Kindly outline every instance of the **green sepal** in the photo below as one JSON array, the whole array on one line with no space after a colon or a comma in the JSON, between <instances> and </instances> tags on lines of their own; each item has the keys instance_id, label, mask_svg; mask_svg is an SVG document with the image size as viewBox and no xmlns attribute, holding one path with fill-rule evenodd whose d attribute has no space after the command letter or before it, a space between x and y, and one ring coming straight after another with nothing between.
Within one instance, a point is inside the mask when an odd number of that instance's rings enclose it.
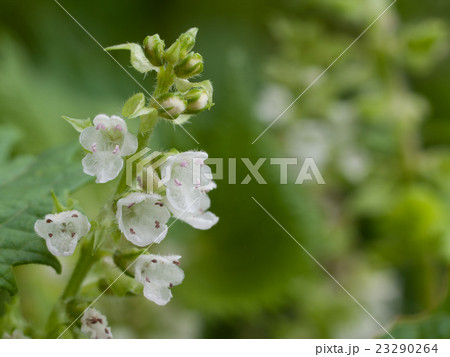
<instances>
[{"instance_id":1,"label":"green sepal","mask_svg":"<svg viewBox=\"0 0 450 357\"><path fill-rule=\"evenodd\" d=\"M139 129L142 134L144 134L152 130L158 120L158 110L154 108L145 108L146 112L142 112L140 122L140 127Z\"/></svg>"},{"instance_id":2,"label":"green sepal","mask_svg":"<svg viewBox=\"0 0 450 357\"><path fill-rule=\"evenodd\" d=\"M77 132L81 132L88 127L92 126L93 125L90 119L76 119L65 116L62 116L62 118L72 126Z\"/></svg>"},{"instance_id":3,"label":"green sepal","mask_svg":"<svg viewBox=\"0 0 450 357\"><path fill-rule=\"evenodd\" d=\"M205 90L208 96L208 108L210 108L213 104L213 89L211 81L207 80L199 82L191 82L185 79L177 78L176 78L174 83L176 87L179 91L184 93L189 91L191 89L196 88L200 88Z\"/></svg>"},{"instance_id":4,"label":"green sepal","mask_svg":"<svg viewBox=\"0 0 450 357\"><path fill-rule=\"evenodd\" d=\"M53 209L55 213L60 213L68 210L67 207L66 207L60 202L55 193L52 189L51 191L51 193L53 204Z\"/></svg>"},{"instance_id":5,"label":"green sepal","mask_svg":"<svg viewBox=\"0 0 450 357\"><path fill-rule=\"evenodd\" d=\"M122 116L129 118L133 118L136 117L136 113L143 109L145 106L145 97L143 93L137 93L128 99L126 103L124 105L122 109Z\"/></svg>"},{"instance_id":6,"label":"green sepal","mask_svg":"<svg viewBox=\"0 0 450 357\"><path fill-rule=\"evenodd\" d=\"M153 70L158 71L158 67L153 66L147 58L144 53L143 48L139 44L133 43L128 43L126 44L122 44L106 48L104 49L108 51L113 50L130 50L130 61L132 66L138 71L142 73L146 73Z\"/></svg>"}]
</instances>

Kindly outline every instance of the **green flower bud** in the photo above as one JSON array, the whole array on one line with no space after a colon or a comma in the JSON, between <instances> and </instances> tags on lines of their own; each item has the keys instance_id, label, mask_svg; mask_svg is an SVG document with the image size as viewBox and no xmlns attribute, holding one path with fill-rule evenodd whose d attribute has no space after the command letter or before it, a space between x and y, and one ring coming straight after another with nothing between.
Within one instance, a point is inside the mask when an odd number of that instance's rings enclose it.
<instances>
[{"instance_id":1,"label":"green flower bud","mask_svg":"<svg viewBox=\"0 0 450 357\"><path fill-rule=\"evenodd\" d=\"M158 34L151 36L147 36L144 40L143 44L144 46L145 55L152 64L159 67L164 64L164 51L165 45L164 41L160 38Z\"/></svg>"},{"instance_id":2,"label":"green flower bud","mask_svg":"<svg viewBox=\"0 0 450 357\"><path fill-rule=\"evenodd\" d=\"M192 28L181 35L180 35L179 39L180 43L180 60L184 59L192 49L194 47L197 33L198 32L198 28Z\"/></svg>"},{"instance_id":3,"label":"green flower bud","mask_svg":"<svg viewBox=\"0 0 450 357\"><path fill-rule=\"evenodd\" d=\"M179 115L185 111L186 107L186 101L177 95L173 93L166 93L159 97L157 101L160 105L156 105L160 116L169 119L176 119Z\"/></svg>"},{"instance_id":4,"label":"green flower bud","mask_svg":"<svg viewBox=\"0 0 450 357\"><path fill-rule=\"evenodd\" d=\"M202 111L208 108L209 98L207 93L204 89L200 88L194 88L187 93L184 97L187 103L186 109L184 113L189 114L194 114Z\"/></svg>"},{"instance_id":5,"label":"green flower bud","mask_svg":"<svg viewBox=\"0 0 450 357\"><path fill-rule=\"evenodd\" d=\"M195 44L195 40L198 29L196 28L192 28L181 35L166 51L164 56L167 62L174 64L176 64L179 60L183 60L193 48Z\"/></svg>"},{"instance_id":6,"label":"green flower bud","mask_svg":"<svg viewBox=\"0 0 450 357\"><path fill-rule=\"evenodd\" d=\"M179 62L174 68L175 73L177 77L182 78L188 78L200 74L203 70L203 59L201 55L197 53L190 53L187 57Z\"/></svg>"}]
</instances>

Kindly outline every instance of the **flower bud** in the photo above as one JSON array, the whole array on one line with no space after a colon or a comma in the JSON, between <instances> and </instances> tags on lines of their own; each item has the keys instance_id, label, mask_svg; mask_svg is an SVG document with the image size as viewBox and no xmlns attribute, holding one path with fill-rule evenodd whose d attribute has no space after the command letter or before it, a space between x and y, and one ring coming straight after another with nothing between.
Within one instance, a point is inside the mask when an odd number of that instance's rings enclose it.
<instances>
[{"instance_id":1,"label":"flower bud","mask_svg":"<svg viewBox=\"0 0 450 357\"><path fill-rule=\"evenodd\" d=\"M166 93L159 97L157 101L160 105L158 109L160 116L170 119L176 119L179 115L185 111L186 107L186 101L182 99L176 95L172 93Z\"/></svg>"},{"instance_id":2,"label":"flower bud","mask_svg":"<svg viewBox=\"0 0 450 357\"><path fill-rule=\"evenodd\" d=\"M208 108L209 97L207 93L204 89L198 88L194 88L187 93L184 97L187 103L185 114L194 114L202 111Z\"/></svg>"},{"instance_id":3,"label":"flower bud","mask_svg":"<svg viewBox=\"0 0 450 357\"><path fill-rule=\"evenodd\" d=\"M201 55L197 53L190 53L187 57L179 62L174 68L175 73L177 77L182 78L188 78L200 74L203 70L203 59Z\"/></svg>"},{"instance_id":4,"label":"flower bud","mask_svg":"<svg viewBox=\"0 0 450 357\"><path fill-rule=\"evenodd\" d=\"M198 32L198 28L191 28L180 36L179 38L180 44L180 60L184 59L192 49L194 47L197 33Z\"/></svg>"},{"instance_id":5,"label":"flower bud","mask_svg":"<svg viewBox=\"0 0 450 357\"><path fill-rule=\"evenodd\" d=\"M145 54L149 61L155 66L161 67L164 63L164 51L165 45L164 41L160 38L158 34L154 34L156 35L146 37L143 43L144 47Z\"/></svg>"}]
</instances>

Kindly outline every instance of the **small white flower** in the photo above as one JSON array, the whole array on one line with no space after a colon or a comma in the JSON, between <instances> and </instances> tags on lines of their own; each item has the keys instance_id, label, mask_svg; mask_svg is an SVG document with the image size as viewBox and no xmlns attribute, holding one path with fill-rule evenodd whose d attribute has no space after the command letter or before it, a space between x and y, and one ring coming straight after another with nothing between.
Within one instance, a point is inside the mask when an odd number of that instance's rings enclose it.
<instances>
[{"instance_id":1,"label":"small white flower","mask_svg":"<svg viewBox=\"0 0 450 357\"><path fill-rule=\"evenodd\" d=\"M82 333L89 335L93 339L111 339L112 337L111 329L108 326L107 318L97 310L92 308L88 308L84 313L83 317L81 319L82 324L81 329Z\"/></svg>"},{"instance_id":2,"label":"small white flower","mask_svg":"<svg viewBox=\"0 0 450 357\"><path fill-rule=\"evenodd\" d=\"M104 183L112 180L117 177L123 166L123 156L128 156L136 152L138 145L137 138L128 132L126 123L122 118L115 116L108 117L107 115L101 114L95 117L93 121L94 126L90 126L82 131L79 139L81 144L85 149L90 151L82 161L84 172L89 175L96 176L96 183Z\"/></svg>"},{"instance_id":3,"label":"small white flower","mask_svg":"<svg viewBox=\"0 0 450 357\"><path fill-rule=\"evenodd\" d=\"M212 173L210 167L203 162L208 158L207 153L203 152L189 151L170 156L162 166L161 171L162 180L166 187L166 195L171 207L177 212L184 212L197 214L201 205L201 200L204 195L212 189L216 188L216 184L212 180Z\"/></svg>"},{"instance_id":4,"label":"small white flower","mask_svg":"<svg viewBox=\"0 0 450 357\"><path fill-rule=\"evenodd\" d=\"M205 230L209 229L217 223L219 219L216 215L211 212L207 211L210 206L210 198L205 194L199 199L200 205L197 211L193 213L180 211L170 205L170 204L166 199L165 202L169 209L175 217L187 223L196 229Z\"/></svg>"},{"instance_id":5,"label":"small white flower","mask_svg":"<svg viewBox=\"0 0 450 357\"><path fill-rule=\"evenodd\" d=\"M134 192L119 200L118 199L116 216L120 230L129 241L138 246L142 247L154 243L159 243L163 240L167 233L168 229L166 224L170 217L170 213L162 201L161 195L153 194L147 194L139 192Z\"/></svg>"},{"instance_id":6,"label":"small white flower","mask_svg":"<svg viewBox=\"0 0 450 357\"><path fill-rule=\"evenodd\" d=\"M172 297L171 288L174 286L181 284L184 278L184 272L179 266L179 261L181 257L176 255L169 256L150 255L141 255L137 260L135 267L135 276L136 280L144 285L144 295L147 299L152 301L159 305L166 305Z\"/></svg>"},{"instance_id":7,"label":"small white flower","mask_svg":"<svg viewBox=\"0 0 450 357\"><path fill-rule=\"evenodd\" d=\"M48 248L51 253L56 256L68 256L72 255L79 240L88 233L91 227L88 218L76 210L66 211L56 214L49 214L45 216L45 219L36 221L34 228L36 233L45 240Z\"/></svg>"}]
</instances>

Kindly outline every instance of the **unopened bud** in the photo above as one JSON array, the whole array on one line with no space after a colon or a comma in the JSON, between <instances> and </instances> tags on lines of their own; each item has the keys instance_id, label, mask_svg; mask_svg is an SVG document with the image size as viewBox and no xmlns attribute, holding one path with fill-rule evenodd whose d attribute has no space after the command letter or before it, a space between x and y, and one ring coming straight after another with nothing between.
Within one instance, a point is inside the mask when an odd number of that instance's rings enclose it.
<instances>
[{"instance_id":1,"label":"unopened bud","mask_svg":"<svg viewBox=\"0 0 450 357\"><path fill-rule=\"evenodd\" d=\"M182 99L176 95L172 93L166 93L159 97L157 101L161 105L158 109L160 116L170 119L176 119L179 115L185 111L186 107L186 101Z\"/></svg>"},{"instance_id":2,"label":"unopened bud","mask_svg":"<svg viewBox=\"0 0 450 357\"><path fill-rule=\"evenodd\" d=\"M180 60L184 59L192 49L194 47L197 33L198 32L198 28L192 28L181 35L180 35L179 39L180 43Z\"/></svg>"},{"instance_id":3,"label":"unopened bud","mask_svg":"<svg viewBox=\"0 0 450 357\"><path fill-rule=\"evenodd\" d=\"M203 59L201 55L197 53L190 53L188 56L177 64L174 69L176 76L180 78L188 78L200 74L203 70Z\"/></svg>"},{"instance_id":4,"label":"unopened bud","mask_svg":"<svg viewBox=\"0 0 450 357\"><path fill-rule=\"evenodd\" d=\"M198 88L196 88L189 91L184 97L187 103L185 114L194 114L204 110L208 108L209 97L205 90Z\"/></svg>"},{"instance_id":5,"label":"unopened bud","mask_svg":"<svg viewBox=\"0 0 450 357\"><path fill-rule=\"evenodd\" d=\"M164 63L164 51L165 45L164 41L160 38L158 34L154 34L156 35L146 37L143 43L144 47L145 54L149 61L155 66L162 66Z\"/></svg>"}]
</instances>

